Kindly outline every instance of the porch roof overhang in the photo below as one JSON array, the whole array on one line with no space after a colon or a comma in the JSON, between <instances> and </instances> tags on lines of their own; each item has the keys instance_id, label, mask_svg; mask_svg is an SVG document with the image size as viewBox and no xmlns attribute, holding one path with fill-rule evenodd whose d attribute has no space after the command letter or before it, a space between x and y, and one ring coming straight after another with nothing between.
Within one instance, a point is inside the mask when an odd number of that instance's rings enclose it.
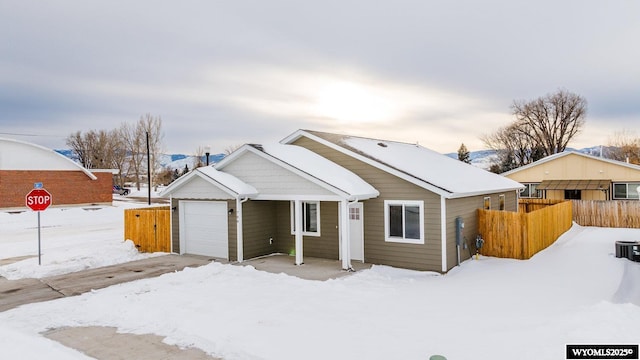
<instances>
[{"instance_id":1,"label":"porch roof overhang","mask_svg":"<svg viewBox=\"0 0 640 360\"><path fill-rule=\"evenodd\" d=\"M545 180L540 183L537 187L538 190L606 190L610 188L611 180L595 179L590 180Z\"/></svg>"}]
</instances>

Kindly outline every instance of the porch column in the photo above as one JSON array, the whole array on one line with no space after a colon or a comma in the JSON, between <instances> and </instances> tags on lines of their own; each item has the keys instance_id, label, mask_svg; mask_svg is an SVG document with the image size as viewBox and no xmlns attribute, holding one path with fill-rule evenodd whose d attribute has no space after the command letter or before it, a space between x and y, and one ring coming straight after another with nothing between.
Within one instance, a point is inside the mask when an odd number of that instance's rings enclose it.
<instances>
[{"instance_id":1,"label":"porch column","mask_svg":"<svg viewBox=\"0 0 640 360\"><path fill-rule=\"evenodd\" d=\"M340 203L340 234L342 253L342 270L348 270L352 269L351 261L350 248L350 241L349 218L349 204L347 200L341 200Z\"/></svg>"},{"instance_id":2,"label":"porch column","mask_svg":"<svg viewBox=\"0 0 640 360\"><path fill-rule=\"evenodd\" d=\"M301 200L295 200L295 206L294 210L295 216L294 220L295 222L295 264L299 265L303 264L303 222L302 213L303 213Z\"/></svg>"},{"instance_id":3,"label":"porch column","mask_svg":"<svg viewBox=\"0 0 640 360\"><path fill-rule=\"evenodd\" d=\"M236 209L237 227L236 231L237 235L237 262L243 262L243 218L242 207L243 201L238 197L236 200Z\"/></svg>"}]
</instances>

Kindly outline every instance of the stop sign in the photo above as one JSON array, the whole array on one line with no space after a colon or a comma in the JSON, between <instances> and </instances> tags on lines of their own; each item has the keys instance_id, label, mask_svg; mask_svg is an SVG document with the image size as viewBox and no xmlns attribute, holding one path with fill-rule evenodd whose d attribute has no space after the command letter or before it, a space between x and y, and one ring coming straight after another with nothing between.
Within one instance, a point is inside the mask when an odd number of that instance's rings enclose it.
<instances>
[{"instance_id":1,"label":"stop sign","mask_svg":"<svg viewBox=\"0 0 640 360\"><path fill-rule=\"evenodd\" d=\"M26 206L35 211L43 211L51 205L52 201L52 197L50 193L46 190L42 188L38 189L34 189L29 192L26 196Z\"/></svg>"}]
</instances>

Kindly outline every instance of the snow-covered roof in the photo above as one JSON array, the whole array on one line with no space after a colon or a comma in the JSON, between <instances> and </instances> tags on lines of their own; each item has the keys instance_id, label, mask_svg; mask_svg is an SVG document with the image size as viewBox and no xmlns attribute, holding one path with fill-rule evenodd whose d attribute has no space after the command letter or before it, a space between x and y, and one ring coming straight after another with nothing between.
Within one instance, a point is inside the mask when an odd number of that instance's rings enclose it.
<instances>
[{"instance_id":1,"label":"snow-covered roof","mask_svg":"<svg viewBox=\"0 0 640 360\"><path fill-rule=\"evenodd\" d=\"M82 171L93 180L98 178L88 170L65 156L45 147L36 144L5 138L0 138L0 170L51 171L57 171L61 170L68 171Z\"/></svg>"},{"instance_id":2,"label":"snow-covered roof","mask_svg":"<svg viewBox=\"0 0 640 360\"><path fill-rule=\"evenodd\" d=\"M219 171L211 166L206 166L195 169L189 173L181 177L172 183L158 195L165 197L170 195L186 184L192 178L197 176L207 181L234 197L249 198L257 195L258 191L252 186L244 182L230 174Z\"/></svg>"},{"instance_id":3,"label":"snow-covered roof","mask_svg":"<svg viewBox=\"0 0 640 360\"><path fill-rule=\"evenodd\" d=\"M249 197L254 196L258 194L256 188L244 182L230 174L217 170L211 166L206 166L195 169L198 171L217 182L223 185L242 197Z\"/></svg>"},{"instance_id":4,"label":"snow-covered roof","mask_svg":"<svg viewBox=\"0 0 640 360\"><path fill-rule=\"evenodd\" d=\"M361 199L373 198L379 196L379 192L371 185L354 173L347 169L307 149L294 145L269 144L263 147L264 152L314 177L354 197Z\"/></svg>"},{"instance_id":5,"label":"snow-covered roof","mask_svg":"<svg viewBox=\"0 0 640 360\"><path fill-rule=\"evenodd\" d=\"M224 171L224 167L238 158L245 152L249 151L262 156L276 163L286 167L313 182L341 196L346 196L349 200L358 199L367 199L379 196L379 191L354 173L309 150L298 146L273 143L264 145L245 145L215 165L216 169Z\"/></svg>"},{"instance_id":6,"label":"snow-covered roof","mask_svg":"<svg viewBox=\"0 0 640 360\"><path fill-rule=\"evenodd\" d=\"M614 165L626 167L635 170L640 171L640 166L636 165L611 159L604 158L586 154L575 151L564 151L564 152L553 154L534 162L518 168L505 172L500 175L507 176L539 165L562 158L571 155L575 155L612 164Z\"/></svg>"},{"instance_id":7,"label":"snow-covered roof","mask_svg":"<svg viewBox=\"0 0 640 360\"><path fill-rule=\"evenodd\" d=\"M519 189L523 187L520 183L454 159L416 144L326 133L311 131L301 130L282 141L291 143L303 135L379 168L448 198L463 197Z\"/></svg>"}]
</instances>

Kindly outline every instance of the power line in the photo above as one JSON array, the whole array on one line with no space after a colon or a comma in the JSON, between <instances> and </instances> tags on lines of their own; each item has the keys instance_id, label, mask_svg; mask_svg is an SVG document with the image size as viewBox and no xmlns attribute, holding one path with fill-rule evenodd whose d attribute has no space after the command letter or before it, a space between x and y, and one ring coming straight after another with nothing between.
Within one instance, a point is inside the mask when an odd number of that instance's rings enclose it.
<instances>
[{"instance_id":1,"label":"power line","mask_svg":"<svg viewBox=\"0 0 640 360\"><path fill-rule=\"evenodd\" d=\"M63 138L67 136L59 135L52 135L38 134L18 133L0 132L0 135L20 136L39 137L58 137Z\"/></svg>"}]
</instances>

